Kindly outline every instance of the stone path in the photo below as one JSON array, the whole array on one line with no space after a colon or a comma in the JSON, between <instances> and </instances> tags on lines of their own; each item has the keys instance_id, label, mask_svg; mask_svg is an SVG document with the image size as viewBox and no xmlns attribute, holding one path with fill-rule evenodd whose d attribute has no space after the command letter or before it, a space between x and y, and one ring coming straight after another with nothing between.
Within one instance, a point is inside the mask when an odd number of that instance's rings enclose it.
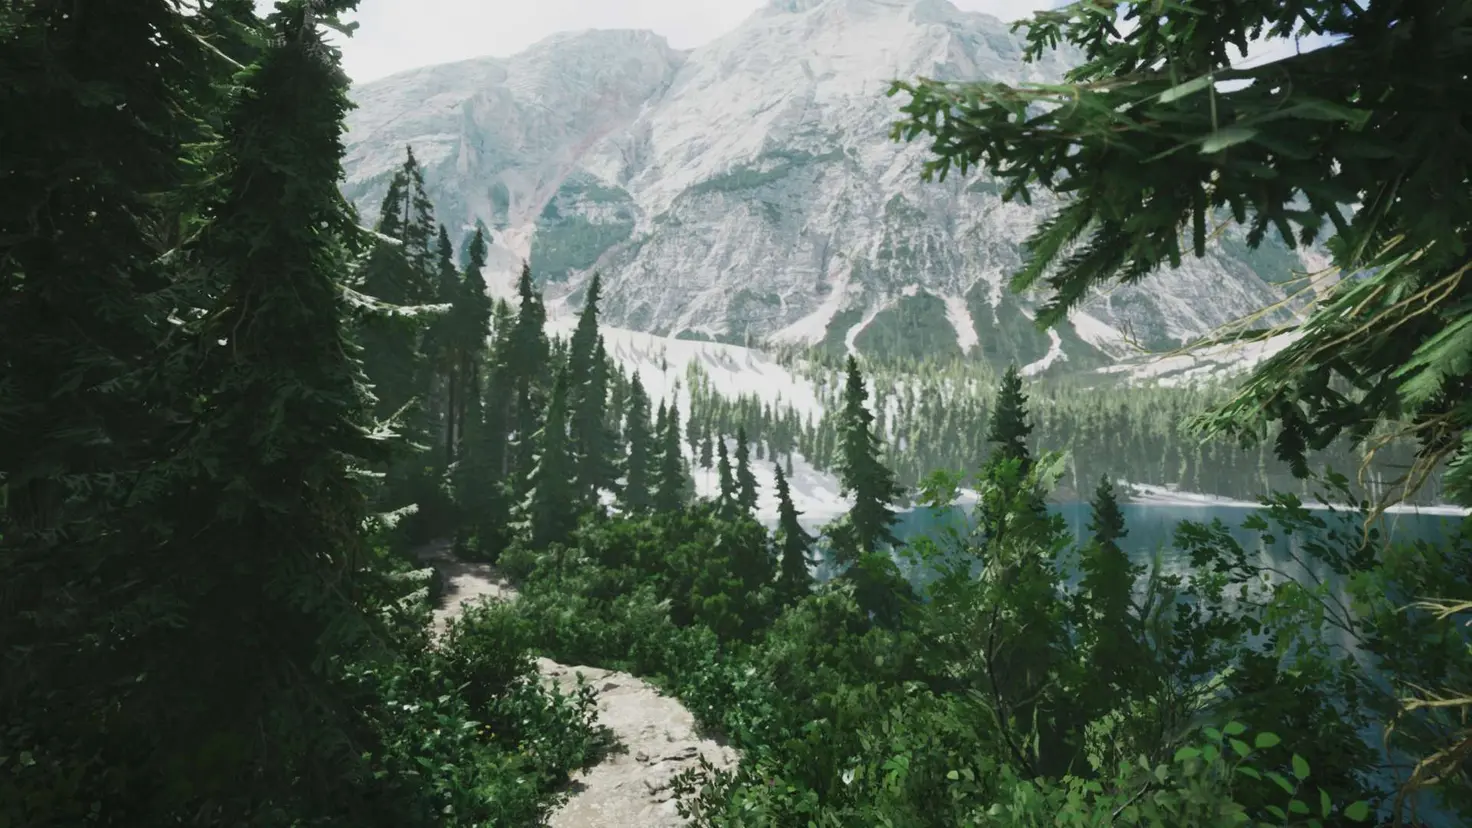
<instances>
[{"instance_id":1,"label":"stone path","mask_svg":"<svg viewBox=\"0 0 1472 828\"><path fill-rule=\"evenodd\" d=\"M544 683L558 685L566 693L572 692L580 673L597 694L600 723L611 729L621 747L600 764L575 775L571 782L572 796L548 819L549 828L682 828L686 823L678 815L670 785L672 778L687 768L698 767L701 755L718 768L731 768L738 762L735 750L698 735L693 717L676 699L662 695L652 685L626 673L581 666L568 666L540 657L536 662ZM446 545L435 545L420 552L420 559L440 570L444 583L442 599L432 613L435 636L443 634L448 620L458 615L466 604L484 599L513 600L517 592L492 565L456 560Z\"/></svg>"}]
</instances>

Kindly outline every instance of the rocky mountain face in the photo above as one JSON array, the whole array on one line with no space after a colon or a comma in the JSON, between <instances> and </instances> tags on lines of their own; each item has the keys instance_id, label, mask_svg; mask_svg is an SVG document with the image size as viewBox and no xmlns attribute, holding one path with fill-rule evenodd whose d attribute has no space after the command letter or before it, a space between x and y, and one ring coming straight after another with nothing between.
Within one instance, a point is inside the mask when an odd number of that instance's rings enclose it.
<instances>
[{"instance_id":1,"label":"rocky mountain face","mask_svg":"<svg viewBox=\"0 0 1472 828\"><path fill-rule=\"evenodd\" d=\"M884 95L893 78L988 79L1014 83L1056 80L1068 66L1066 54L1024 65L1021 39L995 17L959 11L946 0L773 0L726 37L684 53L649 31L589 31L556 35L510 58L486 58L410 71L355 88L356 111L349 118L346 192L369 222L407 144L421 161L442 221L452 228L488 225L496 241L486 281L502 292L525 258L551 297L574 303L594 268L605 275L605 320L611 324L686 338L801 340L834 348L907 355L963 351L1034 365L1098 365L1128 353L1130 339L1149 347L1170 346L1281 299L1290 269L1305 267L1294 253L1269 244L1250 252L1239 236L1224 235L1213 254L1135 288L1097 296L1065 330L1045 335L1031 328L1029 301L1008 295L1004 281L1020 262L1019 244L1051 207L1045 199L1030 206L1002 203L997 185L983 174L924 184L918 176L929 142L895 143L888 136L903 100Z\"/></svg>"}]
</instances>

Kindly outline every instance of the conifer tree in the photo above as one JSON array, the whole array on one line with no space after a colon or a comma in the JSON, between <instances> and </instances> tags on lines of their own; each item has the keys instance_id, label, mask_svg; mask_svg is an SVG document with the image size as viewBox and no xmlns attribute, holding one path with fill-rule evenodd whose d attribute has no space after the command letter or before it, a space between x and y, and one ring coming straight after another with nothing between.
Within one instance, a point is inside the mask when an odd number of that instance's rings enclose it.
<instances>
[{"instance_id":1,"label":"conifer tree","mask_svg":"<svg viewBox=\"0 0 1472 828\"><path fill-rule=\"evenodd\" d=\"M1117 542L1127 535L1124 518L1107 475L1102 478L1091 502L1090 541L1080 551L1080 567L1082 574L1079 597L1079 611L1095 670L1105 681L1122 687L1130 685L1129 672L1139 662L1137 648L1132 631L1133 588L1141 569L1134 566Z\"/></svg>"},{"instance_id":2,"label":"conifer tree","mask_svg":"<svg viewBox=\"0 0 1472 828\"><path fill-rule=\"evenodd\" d=\"M575 465L573 485L574 495L582 509L595 504L598 489L614 489L613 441L606 428L608 379L606 354L602 350L598 327L598 305L601 295L601 275L595 271L588 285L579 319L568 345L570 428L570 439Z\"/></svg>"},{"instance_id":3,"label":"conifer tree","mask_svg":"<svg viewBox=\"0 0 1472 828\"><path fill-rule=\"evenodd\" d=\"M170 774L182 774L120 809L140 825L185 822L182 807L210 802L214 824L245 824L260 818L262 804L305 825L331 818L367 825L399 821L354 789L365 735L350 701L320 664L360 650L375 626L352 602L364 555L360 538L366 503L350 469L379 454L369 432L368 400L345 327L341 287L359 230L339 191L348 82L318 27L318 19L357 4L290 1L268 19L272 38L256 63L238 76L239 91L223 122L220 149L227 161L204 227L190 245L190 258L224 287L205 316L187 325L174 366L195 400L191 423L141 492L179 517L172 534L159 537L146 554L170 561L165 583L189 585L180 595L155 595L173 618L188 619L148 635L137 629L113 639L120 648L111 655L137 676L114 721ZM302 785L301 777L327 772L342 787ZM165 703L152 723L139 702Z\"/></svg>"},{"instance_id":4,"label":"conifer tree","mask_svg":"<svg viewBox=\"0 0 1472 828\"><path fill-rule=\"evenodd\" d=\"M228 82L227 67L205 52L184 15L166 0L142 0L109 8L9 2L0 13L4 180L0 209L0 530L0 654L0 752L23 747L37 762L23 771L10 770L0 802L0 824L68 826L124 814L148 825L187 820L174 791L197 784L198 769L174 764L186 753L170 730L171 679L185 681L166 646L180 639L172 608L193 603L191 572L171 572L172 560L154 550L155 538L124 531L126 524L148 525L165 537L179 526L174 509L126 503L142 474L167 455L156 441L191 416L172 380L155 390L139 368L162 343L177 274L159 253L178 242L171 229L187 227L164 195L195 184L188 144L213 141L194 103L216 98L209 86ZM245 764L226 756L231 771Z\"/></svg>"},{"instance_id":5,"label":"conifer tree","mask_svg":"<svg viewBox=\"0 0 1472 828\"><path fill-rule=\"evenodd\" d=\"M651 489L655 448L655 435L650 434L649 401L637 371L631 381L625 432L627 436L628 452L625 461L625 480L621 493L621 504L625 512L632 514L641 514L648 511L653 505Z\"/></svg>"},{"instance_id":6,"label":"conifer tree","mask_svg":"<svg viewBox=\"0 0 1472 828\"><path fill-rule=\"evenodd\" d=\"M811 552L813 538L804 530L798 519L801 514L793 504L787 478L778 464L773 465L779 507L778 511L779 519L777 533L779 552L779 571L777 589L780 601L785 605L795 603L811 592L812 583L811 566L813 562Z\"/></svg>"},{"instance_id":7,"label":"conifer tree","mask_svg":"<svg viewBox=\"0 0 1472 828\"><path fill-rule=\"evenodd\" d=\"M573 464L568 445L567 424L568 370L564 367L556 373L544 423L536 435L538 450L536 461L528 480L528 493L523 507L529 540L534 549L565 541L577 523L577 503L571 487Z\"/></svg>"},{"instance_id":8,"label":"conifer tree","mask_svg":"<svg viewBox=\"0 0 1472 828\"><path fill-rule=\"evenodd\" d=\"M681 450L681 433L678 406L673 402L667 410L665 426L660 433L661 449L659 453L658 485L655 500L655 511L667 513L678 512L688 502L690 484Z\"/></svg>"},{"instance_id":9,"label":"conifer tree","mask_svg":"<svg viewBox=\"0 0 1472 828\"><path fill-rule=\"evenodd\" d=\"M503 388L508 391L510 412L507 421L513 436L508 458L509 474L518 500L526 493L525 485L536 462L537 442L535 436L540 429L544 406L543 383L554 362L544 329L545 311L540 294L534 287L530 268L524 264L518 283L519 305L515 322L508 336L505 349L497 363L504 380Z\"/></svg>"},{"instance_id":10,"label":"conifer tree","mask_svg":"<svg viewBox=\"0 0 1472 828\"><path fill-rule=\"evenodd\" d=\"M723 510L727 510L736 502L737 494L737 488L724 437L716 441L717 447L717 459L716 466L718 473L719 492L718 500Z\"/></svg>"},{"instance_id":11,"label":"conifer tree","mask_svg":"<svg viewBox=\"0 0 1472 828\"><path fill-rule=\"evenodd\" d=\"M880 445L872 430L873 416L865 406L868 392L855 359L849 355L846 366L846 380L838 435L839 447L838 472L845 494L852 494L855 503L848 513L849 536L845 543L835 544L835 556L842 562L850 562L867 553L872 553L898 542L891 529L897 517L891 505L903 492L895 483L892 472L879 461Z\"/></svg>"},{"instance_id":12,"label":"conifer tree","mask_svg":"<svg viewBox=\"0 0 1472 828\"><path fill-rule=\"evenodd\" d=\"M754 514L758 502L757 485L750 465L751 461L745 427L738 427L735 458L736 462L735 476L736 490L736 503L743 512L749 515Z\"/></svg>"},{"instance_id":13,"label":"conifer tree","mask_svg":"<svg viewBox=\"0 0 1472 828\"><path fill-rule=\"evenodd\" d=\"M713 468L713 441L710 433L707 429L702 435L699 447L699 465L704 469L708 471Z\"/></svg>"},{"instance_id":14,"label":"conifer tree","mask_svg":"<svg viewBox=\"0 0 1472 828\"><path fill-rule=\"evenodd\" d=\"M692 456L698 456L699 447L700 447L701 426L695 415L694 406L695 395L692 388L692 410L686 425L686 440L690 449Z\"/></svg>"},{"instance_id":15,"label":"conifer tree","mask_svg":"<svg viewBox=\"0 0 1472 828\"><path fill-rule=\"evenodd\" d=\"M1017 368L1014 364L1009 366L1002 379L993 413L990 421L986 439L995 446L993 455L1006 459L1019 461L1024 475L1030 470L1032 461L1027 443L1033 427L1029 422L1026 408L1027 398L1022 389L1022 381Z\"/></svg>"}]
</instances>

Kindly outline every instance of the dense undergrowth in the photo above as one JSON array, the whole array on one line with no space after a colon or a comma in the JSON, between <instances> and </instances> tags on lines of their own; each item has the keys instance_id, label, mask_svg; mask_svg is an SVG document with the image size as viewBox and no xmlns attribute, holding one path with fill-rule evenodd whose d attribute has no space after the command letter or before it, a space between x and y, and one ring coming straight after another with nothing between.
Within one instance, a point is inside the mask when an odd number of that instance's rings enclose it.
<instances>
[{"instance_id":1,"label":"dense undergrowth","mask_svg":"<svg viewBox=\"0 0 1472 828\"><path fill-rule=\"evenodd\" d=\"M1399 614L1396 595L1414 594L1434 571L1443 595L1451 577L1464 594L1472 585L1465 563L1472 537L1465 534L1449 549L1396 547L1377 564L1378 535L1365 540L1356 511L1325 518L1283 496L1250 524L1264 532L1315 536L1305 552L1347 580L1344 591L1280 578L1274 565L1236 543L1221 525L1181 525L1177 543L1192 556L1197 575L1178 577L1105 565L1107 542L1070 553L1057 524L1033 512L1026 486L1004 470L992 478L992 505L1009 511L1006 541L976 533L914 544L909 553L940 573L890 624L877 623L852 577L841 577L794 601L782 601L751 568L774 559L766 533L748 519L723 517L709 504L676 516L588 518L570 543L539 552L511 550L501 560L523 589L515 608L541 650L559 661L600 665L650 676L689 707L703 726L730 739L743 755L739 771L693 774L682 780L683 806L702 825L916 825L1354 825L1394 806L1394 777L1362 735L1370 722L1396 716L1396 705L1379 684L1386 669L1403 681L1469 677L1466 644L1427 615ZM1433 716L1399 720L1423 736L1451 723ZM1457 813L1468 813L1465 791L1442 789ZM1337 632L1351 636L1362 660L1346 659ZM1341 617L1340 600L1354 603L1355 617Z\"/></svg>"}]
</instances>

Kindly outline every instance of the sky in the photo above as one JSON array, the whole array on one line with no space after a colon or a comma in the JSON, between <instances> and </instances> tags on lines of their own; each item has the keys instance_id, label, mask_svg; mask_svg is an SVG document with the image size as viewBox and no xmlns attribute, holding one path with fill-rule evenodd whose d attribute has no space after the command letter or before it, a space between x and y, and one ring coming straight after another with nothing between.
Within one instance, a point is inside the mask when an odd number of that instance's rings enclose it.
<instances>
[{"instance_id":1,"label":"sky","mask_svg":"<svg viewBox=\"0 0 1472 828\"><path fill-rule=\"evenodd\" d=\"M351 39L340 41L345 72L359 84L407 69L483 56L509 56L556 32L593 28L649 29L665 36L673 47L683 49L702 45L732 30L769 0L362 0L356 13L344 18L361 24ZM951 0L958 7L1013 20L1052 6L1056 0ZM257 6L266 9L274 5L273 0L257 0Z\"/></svg>"},{"instance_id":2,"label":"sky","mask_svg":"<svg viewBox=\"0 0 1472 828\"><path fill-rule=\"evenodd\" d=\"M351 39L334 38L342 50L344 71L357 83L368 82L407 69L477 57L511 55L556 32L594 28L650 29L666 37L673 47L682 49L700 46L732 30L769 0L361 0L358 11L345 18L361 24ZM1008 21L1027 17L1037 10L1066 4L1068 0L950 0L961 9L988 13ZM1292 43L1274 43L1253 48L1248 64L1292 54ZM274 0L255 0L263 12L274 6Z\"/></svg>"}]
</instances>

